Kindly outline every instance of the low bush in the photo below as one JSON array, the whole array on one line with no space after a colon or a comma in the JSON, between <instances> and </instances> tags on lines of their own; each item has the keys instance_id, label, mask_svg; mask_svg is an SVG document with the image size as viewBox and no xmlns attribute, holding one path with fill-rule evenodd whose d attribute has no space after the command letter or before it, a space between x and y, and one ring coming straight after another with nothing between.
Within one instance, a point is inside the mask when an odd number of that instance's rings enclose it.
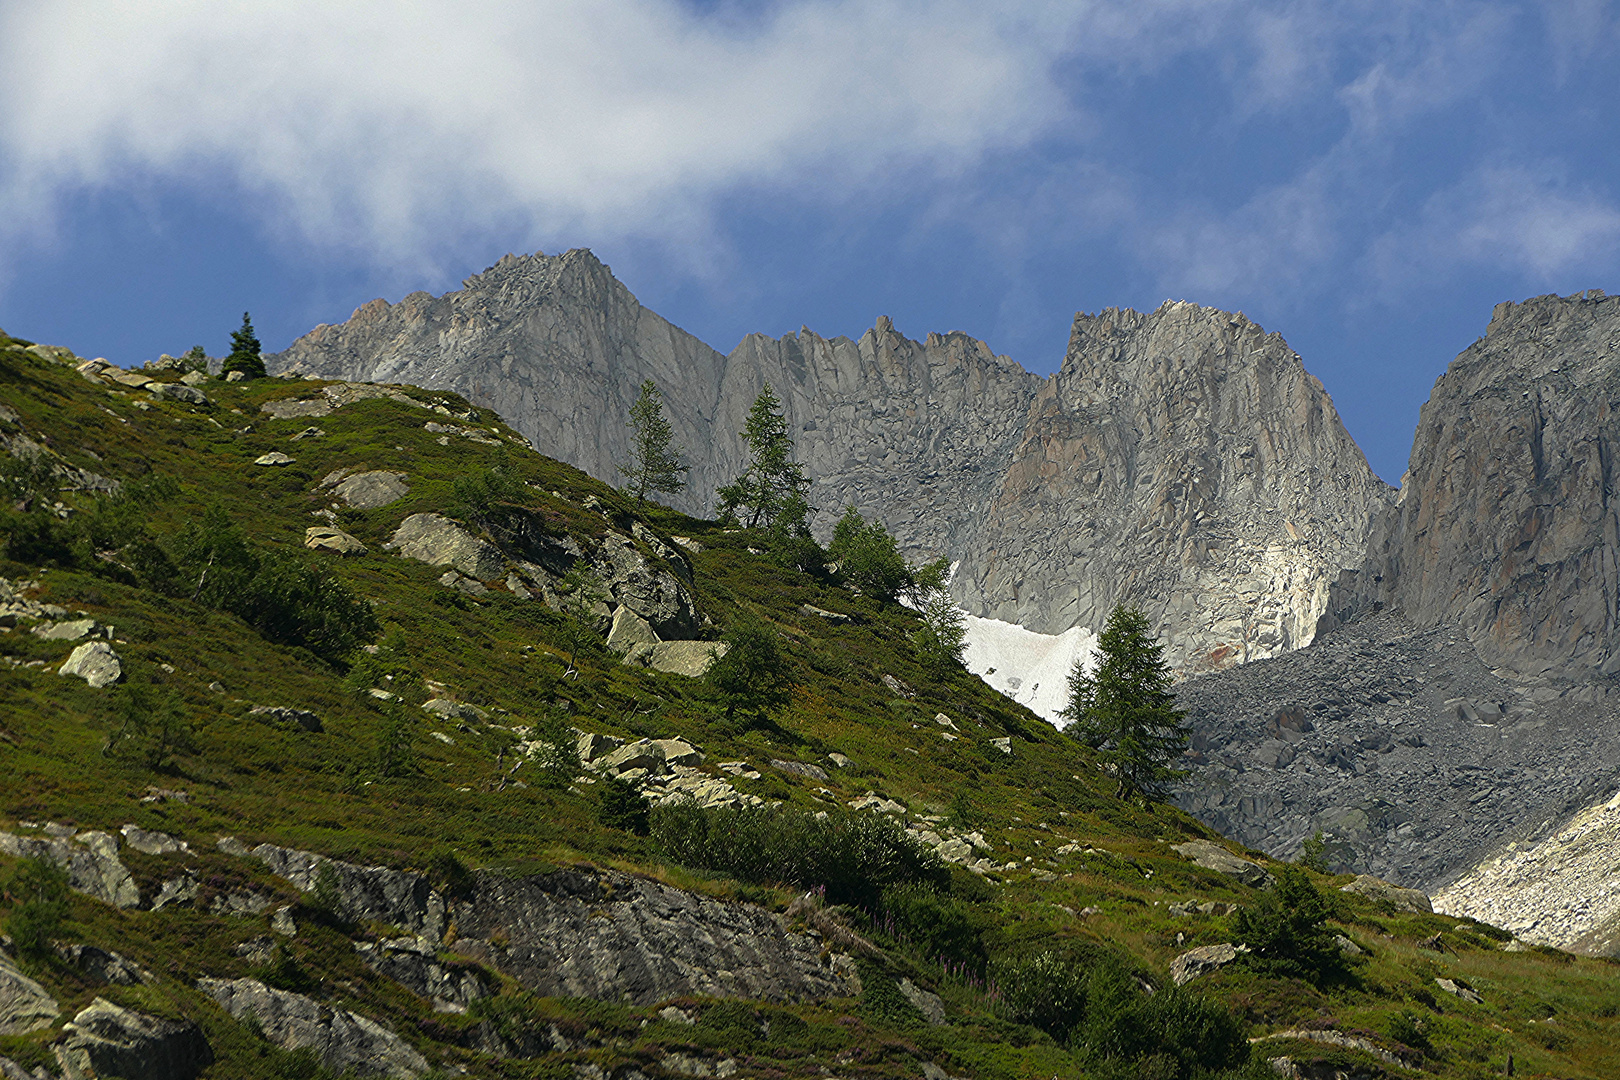
<instances>
[{"instance_id":1,"label":"low bush","mask_svg":"<svg viewBox=\"0 0 1620 1080\"><path fill-rule=\"evenodd\" d=\"M598 786L598 822L606 827L630 832L636 835L646 835L649 831L649 802L631 782L612 776L603 779Z\"/></svg>"},{"instance_id":2,"label":"low bush","mask_svg":"<svg viewBox=\"0 0 1620 1080\"><path fill-rule=\"evenodd\" d=\"M1274 887L1258 895L1254 903L1239 909L1232 922L1236 941L1251 949L1242 961L1253 969L1272 976L1300 978L1317 985L1347 982L1352 977L1349 964L1326 921L1332 913L1331 901L1315 888L1306 872L1296 866L1279 866Z\"/></svg>"},{"instance_id":3,"label":"low bush","mask_svg":"<svg viewBox=\"0 0 1620 1080\"><path fill-rule=\"evenodd\" d=\"M908 883L885 891L882 898L882 910L890 924L925 958L957 970L965 969L980 977L984 976L987 960L983 936L994 923L987 912L962 898L929 886Z\"/></svg>"},{"instance_id":4,"label":"low bush","mask_svg":"<svg viewBox=\"0 0 1620 1080\"><path fill-rule=\"evenodd\" d=\"M29 857L21 860L7 881L5 892L13 904L5 926L19 955L36 962L50 954L53 939L59 935L68 910L68 874L49 859Z\"/></svg>"},{"instance_id":5,"label":"low bush","mask_svg":"<svg viewBox=\"0 0 1620 1080\"><path fill-rule=\"evenodd\" d=\"M878 907L886 889L915 882L948 888L949 877L938 856L906 835L890 817L872 814L834 813L823 818L804 812L758 807L704 809L689 801L657 807L651 815L651 834L657 848L670 860L695 869L714 871L751 884L778 884L807 888L824 887L829 902Z\"/></svg>"}]
</instances>

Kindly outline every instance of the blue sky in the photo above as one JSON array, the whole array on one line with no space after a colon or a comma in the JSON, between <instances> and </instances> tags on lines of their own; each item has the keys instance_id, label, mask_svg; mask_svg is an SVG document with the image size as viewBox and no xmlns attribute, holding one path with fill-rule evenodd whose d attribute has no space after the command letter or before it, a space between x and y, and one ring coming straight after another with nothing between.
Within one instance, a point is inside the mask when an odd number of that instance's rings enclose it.
<instances>
[{"instance_id":1,"label":"blue sky","mask_svg":"<svg viewBox=\"0 0 1620 1080\"><path fill-rule=\"evenodd\" d=\"M647 305L724 351L749 331L856 335L886 313L910 336L960 328L1043 374L1060 364L1073 312L1182 299L1239 311L1284 335L1326 386L1380 475L1400 479L1419 407L1448 360L1480 334L1498 300L1620 286L1620 4L1599 0L1507 3L1148 0L681 3L674 0L502 3L0 3L0 327L129 365L197 343L219 353L246 308L270 349L375 297L451 288L507 252L592 247Z\"/></svg>"}]
</instances>

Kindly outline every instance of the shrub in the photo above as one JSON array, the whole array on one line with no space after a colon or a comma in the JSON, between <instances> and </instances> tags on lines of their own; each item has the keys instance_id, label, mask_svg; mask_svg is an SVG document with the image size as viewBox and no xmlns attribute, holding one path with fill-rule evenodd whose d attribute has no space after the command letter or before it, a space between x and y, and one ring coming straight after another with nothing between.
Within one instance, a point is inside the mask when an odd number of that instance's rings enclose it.
<instances>
[{"instance_id":1,"label":"shrub","mask_svg":"<svg viewBox=\"0 0 1620 1080\"><path fill-rule=\"evenodd\" d=\"M921 955L931 961L941 961L957 969L965 968L982 977L987 961L982 935L993 924L986 914L969 902L935 888L911 883L887 889L882 896L882 909L897 931L903 935Z\"/></svg>"},{"instance_id":2,"label":"shrub","mask_svg":"<svg viewBox=\"0 0 1620 1080\"><path fill-rule=\"evenodd\" d=\"M1040 1028L1060 1043L1067 1044L1073 1032L1084 1022L1086 1014L1086 967L1068 958L1047 952L1000 966L996 973L996 981L1002 993L1002 1009L1009 1019Z\"/></svg>"},{"instance_id":3,"label":"shrub","mask_svg":"<svg viewBox=\"0 0 1620 1080\"><path fill-rule=\"evenodd\" d=\"M730 721L739 708L759 721L763 721L771 710L789 704L795 683L792 663L782 650L777 634L764 624L750 620L741 620L722 637L730 649L710 666L704 676L706 683L720 698L725 706L725 718Z\"/></svg>"},{"instance_id":4,"label":"shrub","mask_svg":"<svg viewBox=\"0 0 1620 1080\"><path fill-rule=\"evenodd\" d=\"M441 845L433 850L428 859L426 871L430 881L438 887L446 897L466 899L471 897L476 887L476 877L455 852L449 848Z\"/></svg>"},{"instance_id":5,"label":"shrub","mask_svg":"<svg viewBox=\"0 0 1620 1080\"><path fill-rule=\"evenodd\" d=\"M254 970L253 975L266 985L275 989L299 993L307 993L316 988L317 983L298 963L282 942L277 942L267 964Z\"/></svg>"},{"instance_id":6,"label":"shrub","mask_svg":"<svg viewBox=\"0 0 1620 1080\"><path fill-rule=\"evenodd\" d=\"M415 775L419 772L419 765L414 746L414 725L402 705L395 703L388 710L385 724L380 734L375 756L376 771L384 778L403 778Z\"/></svg>"},{"instance_id":7,"label":"shrub","mask_svg":"<svg viewBox=\"0 0 1620 1080\"><path fill-rule=\"evenodd\" d=\"M1305 871L1295 866L1279 866L1274 887L1260 894L1253 904L1239 909L1232 924L1237 942L1248 946L1250 951L1242 960L1247 966L1272 976L1301 978L1317 984L1345 982L1351 976L1348 963L1325 920L1333 913L1329 900L1315 888Z\"/></svg>"},{"instance_id":8,"label":"shrub","mask_svg":"<svg viewBox=\"0 0 1620 1080\"><path fill-rule=\"evenodd\" d=\"M893 538L879 520L868 524L854 506L849 505L836 527L826 555L839 563L839 574L863 592L883 600L892 601L912 584L912 575Z\"/></svg>"},{"instance_id":9,"label":"shrub","mask_svg":"<svg viewBox=\"0 0 1620 1080\"><path fill-rule=\"evenodd\" d=\"M578 742L573 730L560 710L550 709L543 713L533 726L532 739L539 744L531 756L536 782L541 786L554 789L564 788L578 776L582 767L578 751Z\"/></svg>"},{"instance_id":10,"label":"shrub","mask_svg":"<svg viewBox=\"0 0 1620 1080\"><path fill-rule=\"evenodd\" d=\"M598 822L606 827L631 832L637 835L648 835L650 803L631 782L615 777L605 777L598 786Z\"/></svg>"},{"instance_id":11,"label":"shrub","mask_svg":"<svg viewBox=\"0 0 1620 1080\"><path fill-rule=\"evenodd\" d=\"M12 898L13 907L6 925L17 951L27 959L37 961L49 954L53 939L59 935L68 910L69 879L66 871L48 859L28 856L20 861L7 883L5 892Z\"/></svg>"},{"instance_id":12,"label":"shrub","mask_svg":"<svg viewBox=\"0 0 1620 1080\"><path fill-rule=\"evenodd\" d=\"M688 867L721 873L753 885L824 886L829 902L878 907L885 889L909 883L927 883L942 887L950 880L937 855L910 838L893 820L883 815L835 813L823 818L804 812L762 807L701 808L688 800L659 807L652 812L651 826L654 843L666 857Z\"/></svg>"},{"instance_id":13,"label":"shrub","mask_svg":"<svg viewBox=\"0 0 1620 1080\"><path fill-rule=\"evenodd\" d=\"M175 753L193 751L195 747L183 699L177 690L171 688L165 695L146 682L133 679L114 688L111 704L116 725L109 735L103 752L107 754L132 754L153 770L162 769Z\"/></svg>"}]
</instances>

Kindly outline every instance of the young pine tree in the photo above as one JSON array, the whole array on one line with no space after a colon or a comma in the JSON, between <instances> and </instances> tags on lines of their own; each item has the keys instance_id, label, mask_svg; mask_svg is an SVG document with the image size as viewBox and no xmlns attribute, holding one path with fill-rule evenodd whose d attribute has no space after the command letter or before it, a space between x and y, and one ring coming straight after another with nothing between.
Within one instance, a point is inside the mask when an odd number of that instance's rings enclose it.
<instances>
[{"instance_id":1,"label":"young pine tree","mask_svg":"<svg viewBox=\"0 0 1620 1080\"><path fill-rule=\"evenodd\" d=\"M250 321L249 313L244 312L242 327L232 333L232 348L222 365L221 376L237 370L248 378L261 378L267 375L261 355L261 346Z\"/></svg>"},{"instance_id":2,"label":"young pine tree","mask_svg":"<svg viewBox=\"0 0 1620 1080\"><path fill-rule=\"evenodd\" d=\"M1069 675L1070 701L1062 715L1073 724L1072 734L1101 751L1104 760L1118 780L1120 797L1163 798L1166 783L1184 774L1172 767L1186 747L1187 734L1181 723L1185 714L1174 707L1174 698L1168 691L1172 678L1160 643L1150 636L1146 619L1140 610L1119 605L1112 613L1099 642L1101 655L1094 671L1087 673L1078 661Z\"/></svg>"},{"instance_id":3,"label":"young pine tree","mask_svg":"<svg viewBox=\"0 0 1620 1080\"><path fill-rule=\"evenodd\" d=\"M839 564L839 572L844 578L863 592L880 599L892 601L914 584L913 575L899 552L895 541L879 520L868 524L854 506L850 504L836 526L827 554Z\"/></svg>"},{"instance_id":4,"label":"young pine tree","mask_svg":"<svg viewBox=\"0 0 1620 1080\"><path fill-rule=\"evenodd\" d=\"M810 482L803 465L792 460L793 442L787 431L787 423L781 412L781 403L767 383L751 408L742 435L749 455L749 466L733 483L718 488L720 520L739 523L748 528L764 527L772 530L808 534L807 518L810 510L805 498Z\"/></svg>"},{"instance_id":5,"label":"young pine tree","mask_svg":"<svg viewBox=\"0 0 1620 1080\"><path fill-rule=\"evenodd\" d=\"M673 445L673 430L664 414L661 393L650 378L641 384L639 397L630 410L629 426L633 433L629 462L614 466L626 479L625 491L644 504L649 494L662 493L672 494L685 488L684 474L690 467L680 462L685 448Z\"/></svg>"}]
</instances>

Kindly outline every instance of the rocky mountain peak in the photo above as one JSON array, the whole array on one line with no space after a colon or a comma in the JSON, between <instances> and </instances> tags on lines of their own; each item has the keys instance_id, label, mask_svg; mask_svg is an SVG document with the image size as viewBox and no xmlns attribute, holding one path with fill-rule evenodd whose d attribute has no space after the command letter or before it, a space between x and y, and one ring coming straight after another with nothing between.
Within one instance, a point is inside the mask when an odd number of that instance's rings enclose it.
<instances>
[{"instance_id":1,"label":"rocky mountain peak","mask_svg":"<svg viewBox=\"0 0 1620 1080\"><path fill-rule=\"evenodd\" d=\"M752 333L725 357L646 310L589 251L508 257L439 299L418 293L338 327L319 327L269 363L272 369L452 389L499 412L543 450L610 482L629 445L623 420L643 378L660 385L677 438L688 450L689 488L671 501L678 509L707 514L716 488L736 475L745 459L739 436L750 404L767 382L775 389L812 483L817 532L825 537L846 504L886 523L911 559L949 558L961 566L952 588L967 610L1047 633L1100 625L1121 599L1142 604L1172 640L1172 659L1183 671L1201 670L1304 645L1310 640L1331 580L1360 561L1370 521L1389 496L1341 425L1326 394L1284 342L1241 316L1175 301L1147 314L1120 308L1077 317L1061 371L1044 380L965 332L932 333L913 341L883 315L857 340L801 331L777 338Z\"/></svg>"},{"instance_id":2,"label":"rocky mountain peak","mask_svg":"<svg viewBox=\"0 0 1620 1080\"><path fill-rule=\"evenodd\" d=\"M1399 503L1376 529L1365 566L1337 587L1325 629L1378 606L1399 608L1418 625L1459 627L1490 664L1524 676L1620 672L1620 578L1613 556L1620 523L1615 495L1614 451L1620 432L1611 403L1620 399L1620 299L1591 290L1566 298L1547 296L1497 306L1486 334L1460 354L1437 381L1421 415Z\"/></svg>"}]
</instances>

